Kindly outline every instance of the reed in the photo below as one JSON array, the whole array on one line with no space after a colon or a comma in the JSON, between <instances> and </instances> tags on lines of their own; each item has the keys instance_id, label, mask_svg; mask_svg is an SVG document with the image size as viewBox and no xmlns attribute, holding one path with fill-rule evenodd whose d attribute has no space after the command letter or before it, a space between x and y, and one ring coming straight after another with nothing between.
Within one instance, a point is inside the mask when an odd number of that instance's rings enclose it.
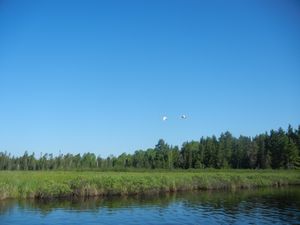
<instances>
[{"instance_id":1,"label":"reed","mask_svg":"<svg viewBox=\"0 0 300 225\"><path fill-rule=\"evenodd\" d=\"M252 188L272 186L300 185L300 170L203 170L181 171L154 171L134 172L124 172L68 171L0 171L0 199L13 198L47 198L70 197L83 197L111 195L122 195L145 194L191 190L235 189L246 188Z\"/></svg>"}]
</instances>

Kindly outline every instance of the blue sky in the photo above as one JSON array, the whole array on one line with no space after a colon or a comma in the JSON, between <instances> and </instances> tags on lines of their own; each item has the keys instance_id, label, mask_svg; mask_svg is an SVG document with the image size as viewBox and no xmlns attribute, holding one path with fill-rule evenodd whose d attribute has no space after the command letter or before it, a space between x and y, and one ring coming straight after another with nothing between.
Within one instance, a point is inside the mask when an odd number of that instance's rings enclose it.
<instances>
[{"instance_id":1,"label":"blue sky","mask_svg":"<svg viewBox=\"0 0 300 225\"><path fill-rule=\"evenodd\" d=\"M300 122L300 1L261 1L151 1L26 1L2 0L0 4L0 151L7 151L15 155L21 155L26 151L39 153L81 153L89 151L102 156L117 155L123 152L131 153L138 149L152 147L156 144L159 138L164 138L169 144L178 145L187 140L198 140L201 136L216 135L228 130L237 136L241 134L251 136L281 126L285 128L290 124L296 127ZM188 115L188 119L183 121L178 118L182 114ZM162 115L168 115L169 121L161 122Z\"/></svg>"}]
</instances>

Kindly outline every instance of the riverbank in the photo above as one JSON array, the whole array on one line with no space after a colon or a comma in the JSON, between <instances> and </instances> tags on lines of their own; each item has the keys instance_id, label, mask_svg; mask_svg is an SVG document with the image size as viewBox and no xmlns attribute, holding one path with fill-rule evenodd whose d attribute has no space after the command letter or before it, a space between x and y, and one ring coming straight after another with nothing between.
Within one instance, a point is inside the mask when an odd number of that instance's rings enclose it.
<instances>
[{"instance_id":1,"label":"riverbank","mask_svg":"<svg viewBox=\"0 0 300 225\"><path fill-rule=\"evenodd\" d=\"M190 190L210 190L252 188L273 186L300 185L300 171L296 170L211 170L155 172L155 170L147 172L97 172L91 171L87 172L69 171L0 171L0 199L13 198L47 198L70 197L83 197L113 195L122 195L145 194L164 192L172 192Z\"/></svg>"}]
</instances>

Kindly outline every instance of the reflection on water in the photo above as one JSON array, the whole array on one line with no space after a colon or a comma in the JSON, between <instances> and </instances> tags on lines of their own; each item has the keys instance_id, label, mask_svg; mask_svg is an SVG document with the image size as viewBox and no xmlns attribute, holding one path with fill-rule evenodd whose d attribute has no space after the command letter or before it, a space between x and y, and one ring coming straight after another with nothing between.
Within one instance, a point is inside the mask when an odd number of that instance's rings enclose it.
<instances>
[{"instance_id":1,"label":"reflection on water","mask_svg":"<svg viewBox=\"0 0 300 225\"><path fill-rule=\"evenodd\" d=\"M297 224L300 220L300 192L299 187L284 187L286 188L273 189L242 190L233 192L225 191L205 191L147 196L118 197L63 200L10 200L0 201L0 224L70 224L208 224L290 224Z\"/></svg>"}]
</instances>

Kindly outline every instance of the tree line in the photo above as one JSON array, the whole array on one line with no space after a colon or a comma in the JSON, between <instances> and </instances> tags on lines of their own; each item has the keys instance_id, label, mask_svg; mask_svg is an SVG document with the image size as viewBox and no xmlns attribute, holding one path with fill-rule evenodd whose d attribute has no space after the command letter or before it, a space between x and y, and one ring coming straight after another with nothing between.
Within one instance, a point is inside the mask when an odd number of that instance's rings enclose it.
<instances>
[{"instance_id":1,"label":"tree line","mask_svg":"<svg viewBox=\"0 0 300 225\"><path fill-rule=\"evenodd\" d=\"M30 154L26 151L23 156L17 157L5 152L0 152L0 170L65 170L88 169L123 169L132 168L155 169L166 169L215 168L219 169L223 168L246 169L265 169L269 168L276 169L282 168L287 169L300 168L300 124L297 129L293 129L290 125L286 131L281 128L277 130L272 130L268 133L259 134L254 137L241 136L235 137L228 131L221 134L218 138L214 135L210 137L203 137L198 141L192 141L183 143L181 147L168 145L163 139L160 139L154 148L150 148L146 150L138 150L131 154L124 153L118 156L109 155L109 157L103 158L92 153L78 154L59 154L57 157L52 154L44 154L37 158L34 153Z\"/></svg>"}]
</instances>

